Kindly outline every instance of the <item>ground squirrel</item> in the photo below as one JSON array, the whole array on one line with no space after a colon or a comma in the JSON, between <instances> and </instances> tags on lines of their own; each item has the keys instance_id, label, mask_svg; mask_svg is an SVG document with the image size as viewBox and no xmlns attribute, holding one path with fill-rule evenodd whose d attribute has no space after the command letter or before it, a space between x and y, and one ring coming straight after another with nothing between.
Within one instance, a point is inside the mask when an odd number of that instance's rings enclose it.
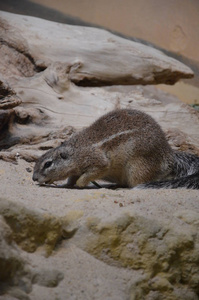
<instances>
[{"instance_id":1,"label":"ground squirrel","mask_svg":"<svg viewBox=\"0 0 199 300\"><path fill-rule=\"evenodd\" d=\"M150 116L138 110L126 109L119 109L110 112L100 118L91 125L79 132L74 134L66 141L56 148L50 150L40 157L36 163L34 169L33 180L38 182L39 184L50 183L68 178L67 186L74 186L75 184L80 187L88 186L89 182L101 179L117 184L123 187L154 188L177 188L182 187L195 189L199 189L199 157L194 155L182 152L176 152L172 150L166 139L165 135L158 123Z\"/></svg>"}]
</instances>

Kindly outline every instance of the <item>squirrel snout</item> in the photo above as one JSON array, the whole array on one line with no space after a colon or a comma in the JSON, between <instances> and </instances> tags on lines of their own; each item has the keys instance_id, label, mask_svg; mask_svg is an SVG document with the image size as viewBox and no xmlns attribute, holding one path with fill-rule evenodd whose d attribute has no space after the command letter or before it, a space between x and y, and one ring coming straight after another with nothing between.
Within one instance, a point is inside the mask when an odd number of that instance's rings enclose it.
<instances>
[{"instance_id":1,"label":"squirrel snout","mask_svg":"<svg viewBox=\"0 0 199 300\"><path fill-rule=\"evenodd\" d=\"M34 173L32 177L33 182L34 181L38 181L38 178L35 173Z\"/></svg>"}]
</instances>

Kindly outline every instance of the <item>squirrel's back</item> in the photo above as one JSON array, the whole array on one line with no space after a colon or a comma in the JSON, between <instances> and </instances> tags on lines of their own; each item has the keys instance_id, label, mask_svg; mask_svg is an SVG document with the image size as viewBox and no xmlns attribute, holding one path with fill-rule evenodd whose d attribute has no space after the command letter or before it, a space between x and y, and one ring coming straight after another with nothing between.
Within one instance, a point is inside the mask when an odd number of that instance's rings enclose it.
<instances>
[{"instance_id":1,"label":"squirrel's back","mask_svg":"<svg viewBox=\"0 0 199 300\"><path fill-rule=\"evenodd\" d=\"M132 138L134 142L134 151L143 151L148 153L149 149L158 150L163 154L167 153L171 153L171 149L159 124L151 117L145 113L137 110L127 109L119 109L110 112L104 115L98 119L92 124L88 127L74 135L70 140L65 142L65 144L71 143L71 145L83 147L89 145L93 145L108 149L116 147L121 145L121 142L125 142Z\"/></svg>"}]
</instances>

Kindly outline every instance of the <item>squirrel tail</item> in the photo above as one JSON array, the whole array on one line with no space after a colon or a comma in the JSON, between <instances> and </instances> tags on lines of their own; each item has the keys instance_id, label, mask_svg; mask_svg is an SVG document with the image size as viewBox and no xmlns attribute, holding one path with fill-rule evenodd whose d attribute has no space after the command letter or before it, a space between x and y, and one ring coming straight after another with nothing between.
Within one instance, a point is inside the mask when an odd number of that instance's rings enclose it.
<instances>
[{"instance_id":1,"label":"squirrel tail","mask_svg":"<svg viewBox=\"0 0 199 300\"><path fill-rule=\"evenodd\" d=\"M160 188L167 189L174 189L178 188L195 189L199 189L199 156L183 152L175 152L174 155L174 164L173 171L171 175L172 179L167 180L163 180L155 182L145 183L147 184L141 184L135 187L134 189L162 189Z\"/></svg>"}]
</instances>

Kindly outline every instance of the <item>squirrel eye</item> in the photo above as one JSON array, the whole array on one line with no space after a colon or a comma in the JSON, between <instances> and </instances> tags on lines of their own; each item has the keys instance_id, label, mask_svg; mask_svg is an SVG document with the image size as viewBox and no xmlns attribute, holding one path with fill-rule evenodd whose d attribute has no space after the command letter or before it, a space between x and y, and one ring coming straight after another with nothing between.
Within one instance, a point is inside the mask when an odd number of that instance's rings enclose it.
<instances>
[{"instance_id":1,"label":"squirrel eye","mask_svg":"<svg viewBox=\"0 0 199 300\"><path fill-rule=\"evenodd\" d=\"M63 152L62 153L61 151L60 156L62 159L67 159L68 157L67 153Z\"/></svg>"},{"instance_id":2,"label":"squirrel eye","mask_svg":"<svg viewBox=\"0 0 199 300\"><path fill-rule=\"evenodd\" d=\"M44 165L44 167L45 169L50 167L52 165L52 161L47 161Z\"/></svg>"}]
</instances>

